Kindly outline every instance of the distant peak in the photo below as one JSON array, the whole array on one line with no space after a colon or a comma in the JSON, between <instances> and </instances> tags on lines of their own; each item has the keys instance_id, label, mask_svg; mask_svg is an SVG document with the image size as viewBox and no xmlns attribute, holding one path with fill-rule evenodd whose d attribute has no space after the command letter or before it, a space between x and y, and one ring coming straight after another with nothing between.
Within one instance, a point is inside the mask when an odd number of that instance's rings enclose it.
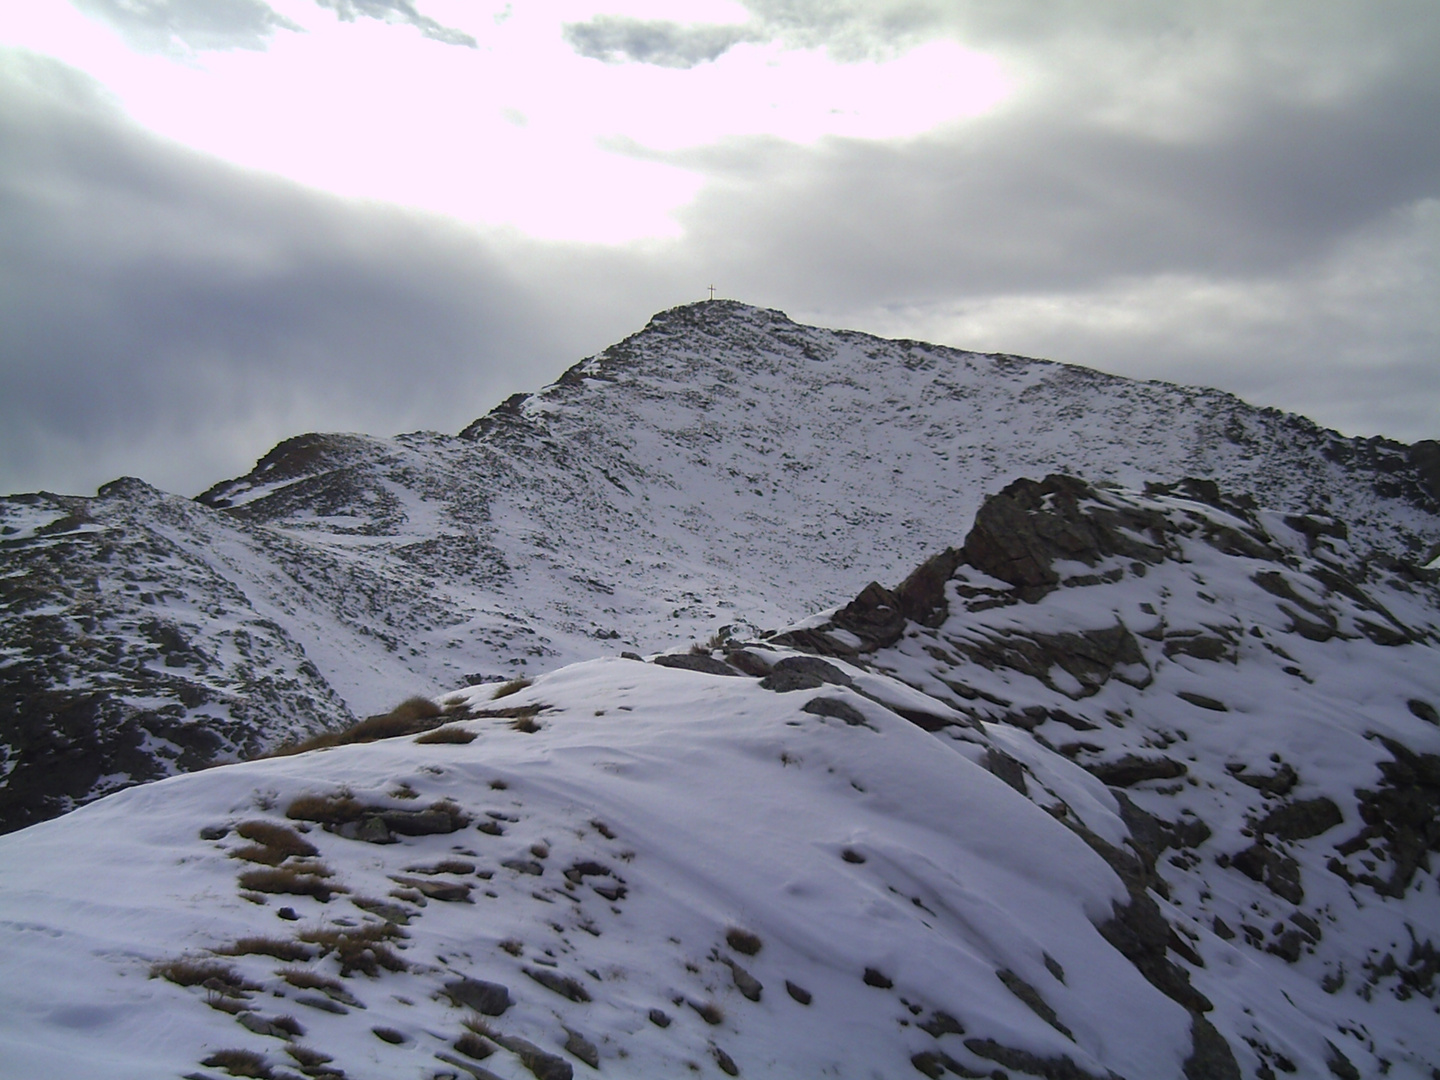
<instances>
[{"instance_id":1,"label":"distant peak","mask_svg":"<svg viewBox=\"0 0 1440 1080\"><path fill-rule=\"evenodd\" d=\"M794 325L793 321L783 311L759 307L734 300L716 299L699 301L677 306L660 312L651 317L646 329L666 329L683 326L706 326L740 320L750 323L762 323Z\"/></svg>"}]
</instances>

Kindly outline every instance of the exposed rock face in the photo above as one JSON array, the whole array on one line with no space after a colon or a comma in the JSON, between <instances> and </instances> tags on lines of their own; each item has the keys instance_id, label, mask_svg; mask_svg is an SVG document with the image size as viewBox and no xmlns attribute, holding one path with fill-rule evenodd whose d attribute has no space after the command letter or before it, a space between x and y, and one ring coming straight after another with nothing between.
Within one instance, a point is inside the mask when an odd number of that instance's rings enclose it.
<instances>
[{"instance_id":1,"label":"exposed rock face","mask_svg":"<svg viewBox=\"0 0 1440 1080\"><path fill-rule=\"evenodd\" d=\"M1017 587L1022 598L1034 601L1059 584L1060 576L1053 564L1058 560L1076 560L1093 567L1103 556L1117 555L1147 563L1156 563L1166 555L1164 547L1137 538L1163 526L1161 515L1144 510L1081 509L1080 501L1092 492L1087 484L1068 476L1054 475L1039 483L1021 478L984 503L963 548L965 562L983 572Z\"/></svg>"},{"instance_id":2,"label":"exposed rock face","mask_svg":"<svg viewBox=\"0 0 1440 1080\"><path fill-rule=\"evenodd\" d=\"M1097 928L1151 984L1191 1012L1194 1048L1183 1069L1186 1078L1274 1075L1297 1068L1233 1003L1218 1006L1207 971L1238 948L1277 966L1276 979L1299 979L1295 992L1344 997L1328 1036L1313 1048L1311 1060L1336 1074L1366 1075L1352 1060L1385 1058L1344 1035L1344 1010L1383 996L1402 1002L1433 993L1440 949L1431 937L1440 917L1432 853L1440 851L1440 745L1432 703L1440 693L1440 573L1355 551L1346 523L1328 514L1274 514L1205 480L1151 485L1139 496L1054 474L1042 481L1017 480L985 503L958 554L926 571L926 593L945 602L906 607L899 592L873 583L828 618L772 639L895 676L965 713L974 725L932 729L961 744L999 778L1073 828L1119 874L1129 896ZM1104 785L1115 809L1105 809L1065 771L1073 767ZM1410 928L1408 946L1384 936L1397 918ZM933 1051L915 1062L921 1073L948 1067ZM1049 1076L1064 1066L1035 1060L1025 1067ZM1384 907L1402 901L1423 905L1425 915ZM948 566L951 578L937 587L935 568Z\"/></svg>"}]
</instances>

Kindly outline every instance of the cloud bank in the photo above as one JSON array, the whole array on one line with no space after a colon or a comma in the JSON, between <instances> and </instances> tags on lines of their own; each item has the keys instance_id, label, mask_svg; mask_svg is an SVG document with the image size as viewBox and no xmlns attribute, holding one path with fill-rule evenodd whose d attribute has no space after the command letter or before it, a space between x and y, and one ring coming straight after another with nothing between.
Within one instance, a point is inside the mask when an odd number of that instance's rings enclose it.
<instances>
[{"instance_id":1,"label":"cloud bank","mask_svg":"<svg viewBox=\"0 0 1440 1080\"><path fill-rule=\"evenodd\" d=\"M532 389L672 304L702 298L713 280L723 295L787 310L796 319L1088 364L1119 373L1219 386L1351 432L1414 439L1440 436L1440 92L1440 21L1429 4L1059 5L887 3L749 0L750 21L717 27L606 17L570 25L557 45L615 65L669 66L683 77L722 70L739 42L825 49L857 64L945 37L997 55L1022 88L996 109L907 138L824 138L807 145L758 134L664 152L616 138L615 151L677 165L704 178L699 195L680 212L678 238L609 246L546 242L372 203L354 202L226 165L146 133L118 111L92 81L65 65L14 49L0 53L0 326L0 487L85 490L124 472L188 493L242 471L277 439L304 430L457 430L513 390ZM258 48L279 29L259 2L229 0L202 9L233 47ZM198 22L176 30L184 4L124 5L191 48L204 39ZM354 17L425 18L418 6L343 4ZM586 176L557 176L557 198Z\"/></svg>"}]
</instances>

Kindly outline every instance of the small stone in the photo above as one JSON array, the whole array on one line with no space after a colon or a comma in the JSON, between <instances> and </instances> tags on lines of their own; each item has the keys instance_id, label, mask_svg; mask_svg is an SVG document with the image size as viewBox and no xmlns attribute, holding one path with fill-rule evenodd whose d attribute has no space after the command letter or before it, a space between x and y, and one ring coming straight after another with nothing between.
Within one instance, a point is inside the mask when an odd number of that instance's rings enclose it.
<instances>
[{"instance_id":1,"label":"small stone","mask_svg":"<svg viewBox=\"0 0 1440 1080\"><path fill-rule=\"evenodd\" d=\"M575 979L547 969L526 967L521 970L533 980L550 990L575 1002L589 1002L591 998L587 990Z\"/></svg>"},{"instance_id":2,"label":"small stone","mask_svg":"<svg viewBox=\"0 0 1440 1080\"><path fill-rule=\"evenodd\" d=\"M791 981L786 980L785 985L786 990L790 997L799 1003L806 1006L810 1005L813 998L812 994L807 990Z\"/></svg>"},{"instance_id":3,"label":"small stone","mask_svg":"<svg viewBox=\"0 0 1440 1080\"><path fill-rule=\"evenodd\" d=\"M651 1008L648 1013L648 1018L652 1024L663 1029L669 1027L672 1021L670 1016L662 1010L658 1008Z\"/></svg>"},{"instance_id":4,"label":"small stone","mask_svg":"<svg viewBox=\"0 0 1440 1080\"><path fill-rule=\"evenodd\" d=\"M753 1002L760 1002L763 988L761 983L735 961L726 961L731 970L734 984L744 997Z\"/></svg>"},{"instance_id":5,"label":"small stone","mask_svg":"<svg viewBox=\"0 0 1440 1080\"><path fill-rule=\"evenodd\" d=\"M864 984L874 987L884 989L889 989L893 987L893 981L878 970L872 967L867 967L864 972L863 978Z\"/></svg>"},{"instance_id":6,"label":"small stone","mask_svg":"<svg viewBox=\"0 0 1440 1080\"><path fill-rule=\"evenodd\" d=\"M739 1076L739 1071L738 1067L731 1057L720 1047L712 1045L711 1049L717 1064L721 1071L730 1076Z\"/></svg>"},{"instance_id":7,"label":"small stone","mask_svg":"<svg viewBox=\"0 0 1440 1080\"><path fill-rule=\"evenodd\" d=\"M935 1010L929 1020L917 1023L917 1027L937 1039L947 1034L964 1035L964 1029L960 1022L948 1013L941 1010Z\"/></svg>"},{"instance_id":8,"label":"small stone","mask_svg":"<svg viewBox=\"0 0 1440 1080\"><path fill-rule=\"evenodd\" d=\"M598 1050L594 1043L575 1031L566 1028L567 1039L564 1045L564 1050L591 1067L599 1069L599 1057Z\"/></svg>"}]
</instances>

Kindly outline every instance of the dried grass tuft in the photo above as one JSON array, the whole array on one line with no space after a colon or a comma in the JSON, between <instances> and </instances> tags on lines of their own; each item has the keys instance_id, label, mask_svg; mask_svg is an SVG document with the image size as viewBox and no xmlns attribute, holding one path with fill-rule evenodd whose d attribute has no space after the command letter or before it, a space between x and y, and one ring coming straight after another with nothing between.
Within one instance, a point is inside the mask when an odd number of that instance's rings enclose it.
<instances>
[{"instance_id":1,"label":"dried grass tuft","mask_svg":"<svg viewBox=\"0 0 1440 1080\"><path fill-rule=\"evenodd\" d=\"M377 977L381 968L394 972L408 971L407 963L388 946L387 942L406 937L405 931L391 922L378 923L367 923L358 927L329 927L306 931L300 935L301 940L318 945L321 957L333 954L340 966L342 978L359 971L371 977Z\"/></svg>"},{"instance_id":2,"label":"dried grass tuft","mask_svg":"<svg viewBox=\"0 0 1440 1080\"><path fill-rule=\"evenodd\" d=\"M304 1037L305 1029L295 1017L287 1014L275 1017L270 1022L273 1027L280 1029L292 1037Z\"/></svg>"},{"instance_id":3,"label":"dried grass tuft","mask_svg":"<svg viewBox=\"0 0 1440 1080\"><path fill-rule=\"evenodd\" d=\"M189 958L181 958L154 964L150 970L150 978L161 977L177 985L187 987L202 986L235 996L258 989L257 985L248 982L233 967L214 961Z\"/></svg>"},{"instance_id":4,"label":"dried grass tuft","mask_svg":"<svg viewBox=\"0 0 1440 1080\"><path fill-rule=\"evenodd\" d=\"M521 677L506 682L497 687L491 696L490 700L497 700L514 694L532 685L533 679Z\"/></svg>"},{"instance_id":5,"label":"dried grass tuft","mask_svg":"<svg viewBox=\"0 0 1440 1080\"><path fill-rule=\"evenodd\" d=\"M314 954L314 950L308 946L297 941L263 936L242 937L226 947L216 950L217 954L225 956L264 955L287 962L306 961L310 960Z\"/></svg>"},{"instance_id":6,"label":"dried grass tuft","mask_svg":"<svg viewBox=\"0 0 1440 1080\"><path fill-rule=\"evenodd\" d=\"M281 747L267 756L288 756L313 750L416 734L437 727L445 721L445 714L441 707L429 698L417 696L408 699L387 713L367 717L343 731L324 733L301 742Z\"/></svg>"},{"instance_id":7,"label":"dried grass tuft","mask_svg":"<svg viewBox=\"0 0 1440 1080\"><path fill-rule=\"evenodd\" d=\"M303 795L292 801L287 808L286 816L294 820L310 821L327 825L337 825L352 821L359 821L367 809L347 790L343 789L330 795Z\"/></svg>"},{"instance_id":8,"label":"dried grass tuft","mask_svg":"<svg viewBox=\"0 0 1440 1080\"><path fill-rule=\"evenodd\" d=\"M712 1002L701 1002L689 1001L690 1006L708 1025L717 1026L724 1022L724 1012L719 1006Z\"/></svg>"},{"instance_id":9,"label":"dried grass tuft","mask_svg":"<svg viewBox=\"0 0 1440 1080\"><path fill-rule=\"evenodd\" d=\"M763 944L760 938L752 932L731 926L726 933L726 942L736 951L748 956L753 956L759 952Z\"/></svg>"},{"instance_id":10,"label":"dried grass tuft","mask_svg":"<svg viewBox=\"0 0 1440 1080\"><path fill-rule=\"evenodd\" d=\"M264 1056L253 1051L238 1048L218 1050L202 1061L203 1066L223 1069L232 1076L254 1078L258 1080L268 1080L273 1074Z\"/></svg>"},{"instance_id":11,"label":"dried grass tuft","mask_svg":"<svg viewBox=\"0 0 1440 1080\"><path fill-rule=\"evenodd\" d=\"M242 823L234 830L240 837L289 856L297 856L308 857L317 855L318 851L314 846L289 827L279 823L260 820L255 820Z\"/></svg>"},{"instance_id":12,"label":"dried grass tuft","mask_svg":"<svg viewBox=\"0 0 1440 1080\"><path fill-rule=\"evenodd\" d=\"M494 1046L483 1036L472 1030L463 1032L452 1045L459 1052L475 1060L483 1060L494 1053Z\"/></svg>"},{"instance_id":13,"label":"dried grass tuft","mask_svg":"<svg viewBox=\"0 0 1440 1080\"><path fill-rule=\"evenodd\" d=\"M332 977L306 969L289 968L281 970L279 974L282 979L296 989L345 992L344 984Z\"/></svg>"},{"instance_id":14,"label":"dried grass tuft","mask_svg":"<svg viewBox=\"0 0 1440 1080\"><path fill-rule=\"evenodd\" d=\"M419 744L467 744L473 741L477 737L475 733L457 725L448 725L418 736L414 741Z\"/></svg>"},{"instance_id":15,"label":"dried grass tuft","mask_svg":"<svg viewBox=\"0 0 1440 1080\"><path fill-rule=\"evenodd\" d=\"M301 1065L313 1067L322 1065L333 1060L332 1056L302 1045L290 1045L285 1048L290 1057Z\"/></svg>"},{"instance_id":16,"label":"dried grass tuft","mask_svg":"<svg viewBox=\"0 0 1440 1080\"><path fill-rule=\"evenodd\" d=\"M311 896L326 904L333 894L347 892L346 887L324 880L332 876L332 872L321 863L304 863L288 866L249 870L239 875L238 881L241 888L261 893Z\"/></svg>"}]
</instances>

